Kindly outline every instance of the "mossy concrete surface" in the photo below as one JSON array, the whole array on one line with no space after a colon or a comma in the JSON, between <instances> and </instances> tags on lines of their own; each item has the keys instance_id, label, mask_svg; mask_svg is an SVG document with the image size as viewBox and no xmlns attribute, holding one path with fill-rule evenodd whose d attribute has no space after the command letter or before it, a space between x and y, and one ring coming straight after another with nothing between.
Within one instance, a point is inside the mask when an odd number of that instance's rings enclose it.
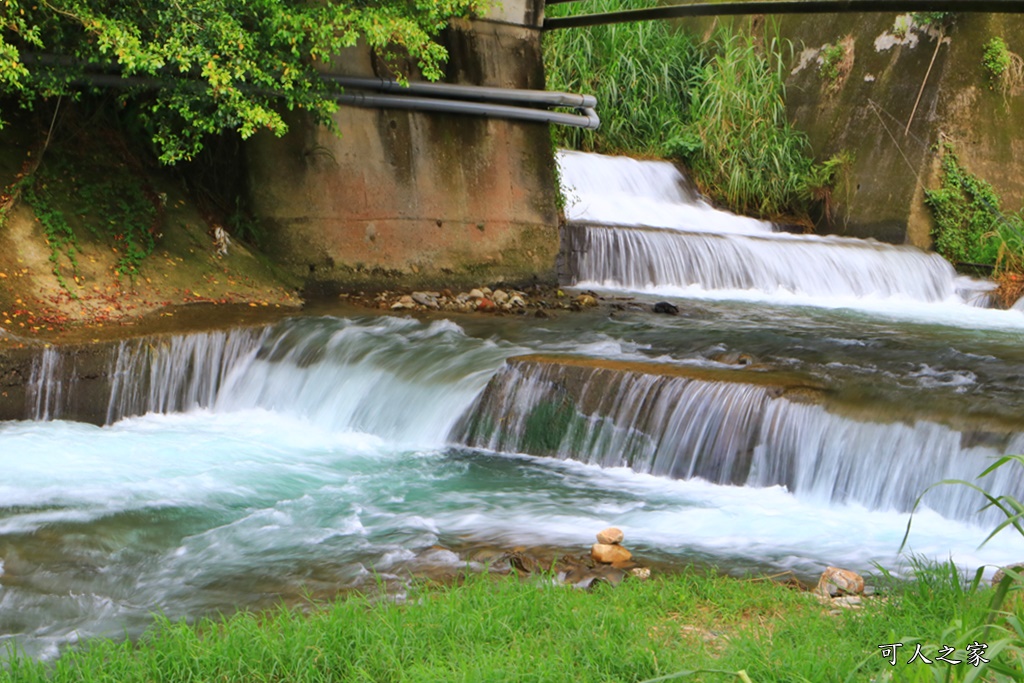
<instances>
[{"instance_id":1,"label":"mossy concrete surface","mask_svg":"<svg viewBox=\"0 0 1024 683\"><path fill-rule=\"evenodd\" d=\"M147 164L120 147L123 138L97 127L82 131L70 123L77 113L73 105L64 105L64 124L55 128L54 140L39 159L42 135L29 117L19 117L0 132L0 187L6 188L4 215L0 219L0 350L23 344L58 342L68 336L80 335L81 325L91 326L90 336L101 336L104 329L123 330L150 314L174 316L169 307L204 303L220 305L240 304L263 308L297 308L301 302L296 292L297 283L290 282L263 257L236 238L220 254L213 234L219 220L200 211L176 175ZM135 276L117 273L121 254L116 243L85 224L106 221L89 199L78 194L71 172L46 176L51 205L45 210L62 215L73 235L74 250L52 250L41 218L16 186L20 174L78 155L92 159L88 169L76 173L92 175L89 186L114 185L115 192L127 174L143 186L159 207L153 228L155 247L151 254L139 262ZM111 224L110 233L116 233L119 226Z\"/></svg>"},{"instance_id":2,"label":"mossy concrete surface","mask_svg":"<svg viewBox=\"0 0 1024 683\"><path fill-rule=\"evenodd\" d=\"M819 216L818 231L930 246L931 216L923 204L923 190L939 187L937 143L952 142L968 171L989 181L1003 198L1003 210L1019 210L1024 200L1024 103L1020 84L1005 91L993 81L982 63L983 47L992 37L1003 37L1012 52L1024 54L1024 16L960 13L941 35L942 45L935 51L940 34L936 28L911 26L908 15L884 14L787 16L778 20L779 35L793 46L787 82L787 107L796 126L808 133L817 159L846 151L853 155L853 164L833 195L833 217ZM823 48L843 44L845 54L838 78L828 78L818 67Z\"/></svg>"}]
</instances>

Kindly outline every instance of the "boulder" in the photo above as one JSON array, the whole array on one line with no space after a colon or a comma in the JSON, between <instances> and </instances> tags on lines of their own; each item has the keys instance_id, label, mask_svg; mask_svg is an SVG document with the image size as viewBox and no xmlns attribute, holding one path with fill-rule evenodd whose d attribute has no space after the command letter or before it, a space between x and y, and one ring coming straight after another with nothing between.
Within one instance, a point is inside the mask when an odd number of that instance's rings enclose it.
<instances>
[{"instance_id":1,"label":"boulder","mask_svg":"<svg viewBox=\"0 0 1024 683\"><path fill-rule=\"evenodd\" d=\"M484 293L479 289L473 288L468 294L469 298L474 299L484 299Z\"/></svg>"},{"instance_id":2,"label":"boulder","mask_svg":"<svg viewBox=\"0 0 1024 683\"><path fill-rule=\"evenodd\" d=\"M855 572L830 566L826 568L818 582L815 592L821 596L834 597L845 595L860 595L864 590L864 579Z\"/></svg>"},{"instance_id":3,"label":"boulder","mask_svg":"<svg viewBox=\"0 0 1024 683\"><path fill-rule=\"evenodd\" d=\"M666 301L662 301L654 304L653 307L653 312L656 313L672 315L678 315L679 311L678 307Z\"/></svg>"},{"instance_id":4,"label":"boulder","mask_svg":"<svg viewBox=\"0 0 1024 683\"><path fill-rule=\"evenodd\" d=\"M1014 563L1001 568L992 576L992 585L997 586L1003 579L1006 575L1006 568L1018 574L1024 574L1024 563Z\"/></svg>"},{"instance_id":5,"label":"boulder","mask_svg":"<svg viewBox=\"0 0 1024 683\"><path fill-rule=\"evenodd\" d=\"M624 535L621 529L614 527L610 527L598 532L596 537L599 544L615 545L620 544L624 539Z\"/></svg>"},{"instance_id":6,"label":"boulder","mask_svg":"<svg viewBox=\"0 0 1024 683\"><path fill-rule=\"evenodd\" d=\"M597 562L604 564L622 564L630 561L632 557L631 551L619 545L597 543L592 546L591 553L591 557Z\"/></svg>"},{"instance_id":7,"label":"boulder","mask_svg":"<svg viewBox=\"0 0 1024 683\"><path fill-rule=\"evenodd\" d=\"M510 297L508 293L503 290L499 289L493 292L491 296L492 299L496 304L501 305L509 301Z\"/></svg>"}]
</instances>

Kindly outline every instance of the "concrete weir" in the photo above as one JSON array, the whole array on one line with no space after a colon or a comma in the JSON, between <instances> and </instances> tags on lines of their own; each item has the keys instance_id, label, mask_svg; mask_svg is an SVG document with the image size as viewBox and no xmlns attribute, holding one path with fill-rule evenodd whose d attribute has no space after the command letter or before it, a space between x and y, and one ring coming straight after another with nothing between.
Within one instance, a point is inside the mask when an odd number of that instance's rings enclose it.
<instances>
[{"instance_id":1,"label":"concrete weir","mask_svg":"<svg viewBox=\"0 0 1024 683\"><path fill-rule=\"evenodd\" d=\"M783 486L796 495L829 501L857 503L874 509L910 510L917 496L937 479L970 479L1002 452L1013 452L1024 440L1024 433L991 434L979 443L978 431L951 426L920 416L905 421L877 410L874 419L835 411L829 393L798 375L759 369L751 365L736 369L540 356L511 358L492 379L450 435L452 441L476 448L574 460L603 467L623 467L654 476L685 480L699 478L712 483L754 487ZM946 517L968 518L980 508L977 496L964 495L928 503ZM997 485L1019 492L1021 483L1004 478Z\"/></svg>"},{"instance_id":2,"label":"concrete weir","mask_svg":"<svg viewBox=\"0 0 1024 683\"><path fill-rule=\"evenodd\" d=\"M334 116L339 135L296 114L290 119L291 131L280 140L268 134L255 136L246 149L252 206L267 232L272 252L311 289L328 291L345 286L430 285L455 285L504 280L523 282L554 279L553 264L558 245L558 213L555 203L554 159L546 124L483 117L383 109L344 107ZM511 0L494 7L484 18L452 24L442 38L449 53L445 83L543 90L544 84L539 25L544 3L534 0ZM324 68L343 76L390 78L394 75L367 50L356 46Z\"/></svg>"}]
</instances>

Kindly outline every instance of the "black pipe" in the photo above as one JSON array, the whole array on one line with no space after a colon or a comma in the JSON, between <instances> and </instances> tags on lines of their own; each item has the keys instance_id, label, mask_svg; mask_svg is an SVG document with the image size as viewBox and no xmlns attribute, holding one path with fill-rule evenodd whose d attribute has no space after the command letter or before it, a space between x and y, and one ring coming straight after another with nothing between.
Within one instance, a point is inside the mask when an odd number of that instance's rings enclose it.
<instances>
[{"instance_id":1,"label":"black pipe","mask_svg":"<svg viewBox=\"0 0 1024 683\"><path fill-rule=\"evenodd\" d=\"M697 3L654 7L650 8L544 19L542 29L546 30L606 24L701 16L771 14L856 13L942 12L1024 13L1024 0L778 0L752 0L715 3ZM566 2L574 0L549 0L549 2Z\"/></svg>"},{"instance_id":2,"label":"black pipe","mask_svg":"<svg viewBox=\"0 0 1024 683\"><path fill-rule=\"evenodd\" d=\"M490 102L537 104L549 106L580 108L593 108L597 106L596 98L591 95L539 90L519 89L442 83L410 82L405 86L394 80L378 78L340 76L323 73L322 78L348 89L360 89L402 94Z\"/></svg>"},{"instance_id":3,"label":"black pipe","mask_svg":"<svg viewBox=\"0 0 1024 683\"><path fill-rule=\"evenodd\" d=\"M516 120L552 123L595 130L600 126L600 119L592 107L578 107L580 114L575 114L485 102L479 102L389 94L345 93L328 95L340 104L363 107L441 112ZM168 81L149 77L122 76L111 74L86 74L71 81L78 85L123 88L138 87L152 89L167 87ZM194 81L195 87L202 87L202 82Z\"/></svg>"},{"instance_id":4,"label":"black pipe","mask_svg":"<svg viewBox=\"0 0 1024 683\"><path fill-rule=\"evenodd\" d=\"M581 108L582 114L574 114L498 104L386 94L343 93L330 96L341 104L364 107L398 109L463 114L498 118L552 123L588 129L597 129L601 123L593 108Z\"/></svg>"}]
</instances>

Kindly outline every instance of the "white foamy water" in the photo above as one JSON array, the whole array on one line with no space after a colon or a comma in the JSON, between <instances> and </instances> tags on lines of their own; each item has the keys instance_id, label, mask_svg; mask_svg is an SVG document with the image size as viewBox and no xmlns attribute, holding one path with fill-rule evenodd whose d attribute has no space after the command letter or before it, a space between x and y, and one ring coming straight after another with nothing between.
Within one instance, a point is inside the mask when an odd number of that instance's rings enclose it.
<instances>
[{"instance_id":1,"label":"white foamy water","mask_svg":"<svg viewBox=\"0 0 1024 683\"><path fill-rule=\"evenodd\" d=\"M670 162L642 161L629 158L560 150L556 156L560 172L561 189L566 201L566 219L577 222L651 226L693 231L745 234L767 234L773 230L770 223L716 209L698 195L678 169Z\"/></svg>"},{"instance_id":2,"label":"white foamy water","mask_svg":"<svg viewBox=\"0 0 1024 683\"><path fill-rule=\"evenodd\" d=\"M145 628L153 611L179 617L261 603L261 597L298 595L321 586L359 585L378 571L394 573L438 543L502 542L587 547L595 530L612 523L625 529L630 546L640 555L663 559L725 562L736 567L791 569L808 576L833 563L869 572L872 561L895 567L908 515L797 499L780 487L756 488L717 486L698 480L682 481L549 459L466 452L399 448L374 434L321 429L309 421L262 410L215 413L202 411L131 418L103 428L58 421L8 423L0 427L1 501L0 644L13 642L35 656L54 656L62 645L99 634L117 637ZM914 518L909 548L940 560L950 556L967 566L1007 563L1024 555L1024 543L1007 533L979 552L985 530L924 511Z\"/></svg>"},{"instance_id":3,"label":"white foamy water","mask_svg":"<svg viewBox=\"0 0 1024 683\"><path fill-rule=\"evenodd\" d=\"M951 558L963 566L1002 565L1024 549L1024 540L1013 533L1003 533L979 550L988 530L967 523L951 521L924 507L914 514L874 511L859 505L828 505L795 497L781 487L759 488L715 485L702 480L669 480L620 468L604 468L579 463L512 456L510 460L559 472L573 493L565 493L567 506L593 506L587 515L574 514L555 505L545 504L553 524L548 527L551 541L564 544L589 544L592 524L612 524L623 529L630 546L676 558L697 557L724 559L752 567L761 563L809 576L818 574L828 563L838 563L869 574L873 561L894 569L903 562L898 550L910 523L905 551L940 560ZM486 533L511 543L527 543L534 528L527 517L534 512L529 507L489 521L486 514L453 521L465 533L481 533L472 527L487 520ZM596 502L588 498L594 489L617 492ZM496 506L477 500L485 509Z\"/></svg>"},{"instance_id":4,"label":"white foamy water","mask_svg":"<svg viewBox=\"0 0 1024 683\"><path fill-rule=\"evenodd\" d=\"M1007 315L978 315L968 309L989 307L994 284L958 275L953 267L937 254L910 247L842 237L772 233L770 224L716 210L687 187L685 179L672 164L563 151L559 156L564 188L578 187L576 204L569 192L568 224L563 230L563 254L568 284L579 287L648 293L679 298L708 298L770 301L780 304L846 308L944 323L949 320L962 325L982 321L983 326L1024 326L1024 318L1018 309Z\"/></svg>"}]
</instances>

